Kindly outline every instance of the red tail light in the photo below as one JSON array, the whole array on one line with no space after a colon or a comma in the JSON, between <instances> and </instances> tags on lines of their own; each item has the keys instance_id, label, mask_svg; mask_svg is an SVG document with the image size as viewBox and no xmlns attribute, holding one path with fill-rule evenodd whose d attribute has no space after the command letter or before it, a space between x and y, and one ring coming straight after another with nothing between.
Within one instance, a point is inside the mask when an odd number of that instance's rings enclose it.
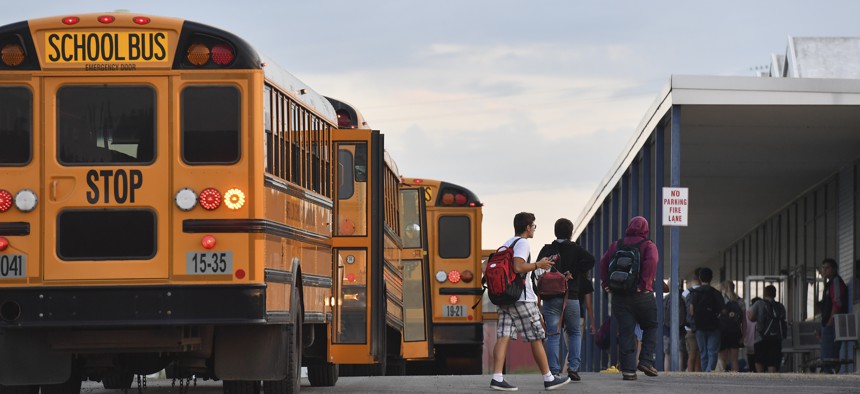
<instances>
[{"instance_id":1,"label":"red tail light","mask_svg":"<svg viewBox=\"0 0 860 394\"><path fill-rule=\"evenodd\" d=\"M73 17L75 16L71 17L66 17L62 19L62 23L66 24L67 25L73 25L79 23L80 19L79 17Z\"/></svg>"},{"instance_id":2,"label":"red tail light","mask_svg":"<svg viewBox=\"0 0 860 394\"><path fill-rule=\"evenodd\" d=\"M133 22L136 24L140 25L144 25L150 23L150 18L146 17L138 16L133 18Z\"/></svg>"},{"instance_id":3,"label":"red tail light","mask_svg":"<svg viewBox=\"0 0 860 394\"><path fill-rule=\"evenodd\" d=\"M467 197L463 194L456 194L455 199L454 199L456 204L459 205L465 205L467 202Z\"/></svg>"},{"instance_id":4,"label":"red tail light","mask_svg":"<svg viewBox=\"0 0 860 394\"><path fill-rule=\"evenodd\" d=\"M460 282L461 276L460 272L456 270L453 270L448 273L448 281L455 284Z\"/></svg>"},{"instance_id":5,"label":"red tail light","mask_svg":"<svg viewBox=\"0 0 860 394\"><path fill-rule=\"evenodd\" d=\"M105 24L113 23L115 21L115 17L110 15L102 15L104 16L99 16L98 19L99 22Z\"/></svg>"},{"instance_id":6,"label":"red tail light","mask_svg":"<svg viewBox=\"0 0 860 394\"><path fill-rule=\"evenodd\" d=\"M449 303L452 304L457 304L459 300L458 296L454 295L451 295L449 298Z\"/></svg>"},{"instance_id":7,"label":"red tail light","mask_svg":"<svg viewBox=\"0 0 860 394\"><path fill-rule=\"evenodd\" d=\"M235 56L232 48L225 44L218 44L213 46L211 50L212 61L216 64L221 65L229 65L234 60Z\"/></svg>"},{"instance_id":8,"label":"red tail light","mask_svg":"<svg viewBox=\"0 0 860 394\"><path fill-rule=\"evenodd\" d=\"M0 237L0 251L4 251L8 248L9 244L8 240L4 237Z\"/></svg>"},{"instance_id":9,"label":"red tail light","mask_svg":"<svg viewBox=\"0 0 860 394\"><path fill-rule=\"evenodd\" d=\"M201 240L201 245L206 249L212 249L216 244L217 243L215 237L211 235L205 235Z\"/></svg>"},{"instance_id":10,"label":"red tail light","mask_svg":"<svg viewBox=\"0 0 860 394\"><path fill-rule=\"evenodd\" d=\"M12 205L13 201L13 197L10 192L4 190L0 190L0 212L6 212Z\"/></svg>"},{"instance_id":11,"label":"red tail light","mask_svg":"<svg viewBox=\"0 0 860 394\"><path fill-rule=\"evenodd\" d=\"M217 190L213 188L207 188L200 193L199 198L199 202L202 207L207 210L214 210L218 208L221 204L222 198L221 193Z\"/></svg>"}]
</instances>

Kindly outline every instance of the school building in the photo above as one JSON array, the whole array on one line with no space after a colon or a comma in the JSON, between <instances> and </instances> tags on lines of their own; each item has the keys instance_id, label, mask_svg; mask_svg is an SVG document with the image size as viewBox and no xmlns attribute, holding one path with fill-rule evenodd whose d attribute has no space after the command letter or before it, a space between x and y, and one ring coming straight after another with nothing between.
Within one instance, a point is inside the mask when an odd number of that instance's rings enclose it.
<instances>
[{"instance_id":1,"label":"school building","mask_svg":"<svg viewBox=\"0 0 860 394\"><path fill-rule=\"evenodd\" d=\"M860 272L860 203L860 38L790 38L785 53L771 56L769 71L750 77L704 76L672 76L643 117L631 140L575 222L574 240L600 258L612 242L622 237L629 219L640 214L650 222L650 239L657 244L661 259L656 278L675 284L691 279L696 267L710 267L715 274L713 284L730 279L748 307L750 298L761 295L765 284L778 287L777 300L785 304L791 326L783 345L785 357L783 371L801 371L819 357L816 330L820 329L820 313L817 302L821 297L824 281L818 269L825 258L834 258L839 264L839 274L849 287L850 313L837 318L837 339L844 342L845 371L853 371L858 324L858 276ZM614 341L610 352L598 350L585 332L583 358L585 370L596 371L616 362ZM609 318L610 297L598 290L593 297L597 323ZM662 306L657 309L661 326L658 339L656 367L663 367ZM666 296L677 297L676 285ZM661 306L664 295L658 291L657 302Z\"/></svg>"}]
</instances>

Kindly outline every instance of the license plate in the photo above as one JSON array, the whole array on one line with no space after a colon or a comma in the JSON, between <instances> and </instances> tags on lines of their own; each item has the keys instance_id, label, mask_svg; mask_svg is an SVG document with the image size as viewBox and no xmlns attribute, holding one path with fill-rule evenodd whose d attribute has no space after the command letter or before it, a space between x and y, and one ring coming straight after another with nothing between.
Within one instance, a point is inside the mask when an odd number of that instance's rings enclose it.
<instances>
[{"instance_id":1,"label":"license plate","mask_svg":"<svg viewBox=\"0 0 860 394\"><path fill-rule=\"evenodd\" d=\"M466 305L446 305L442 307L442 313L443 317L466 317Z\"/></svg>"},{"instance_id":2,"label":"license plate","mask_svg":"<svg viewBox=\"0 0 860 394\"><path fill-rule=\"evenodd\" d=\"M207 275L232 274L233 270L232 252L226 251L218 252L188 252L186 258L186 273L192 275L204 274Z\"/></svg>"},{"instance_id":3,"label":"license plate","mask_svg":"<svg viewBox=\"0 0 860 394\"><path fill-rule=\"evenodd\" d=\"M20 254L4 254L0 256L0 278L23 278L26 274L26 255Z\"/></svg>"}]
</instances>

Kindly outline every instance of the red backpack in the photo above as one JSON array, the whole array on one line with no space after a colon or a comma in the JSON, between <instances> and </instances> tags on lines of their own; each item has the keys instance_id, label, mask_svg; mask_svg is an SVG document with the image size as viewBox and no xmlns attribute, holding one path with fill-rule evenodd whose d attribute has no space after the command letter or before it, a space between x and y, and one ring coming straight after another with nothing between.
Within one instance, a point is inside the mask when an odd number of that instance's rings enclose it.
<instances>
[{"instance_id":1,"label":"red backpack","mask_svg":"<svg viewBox=\"0 0 860 394\"><path fill-rule=\"evenodd\" d=\"M502 246L495 252L489 256L484 276L485 287L488 291L489 298L492 303L500 306L513 304L519 300L525 287L524 277L514 271L513 259L514 255L514 245L523 238L518 238L509 246Z\"/></svg>"}]
</instances>

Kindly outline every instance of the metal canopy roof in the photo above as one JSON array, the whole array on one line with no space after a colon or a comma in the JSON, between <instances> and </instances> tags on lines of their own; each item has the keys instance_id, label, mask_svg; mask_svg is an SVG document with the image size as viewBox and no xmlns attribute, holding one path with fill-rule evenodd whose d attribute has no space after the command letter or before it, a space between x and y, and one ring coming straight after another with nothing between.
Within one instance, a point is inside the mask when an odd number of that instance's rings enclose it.
<instances>
[{"instance_id":1,"label":"metal canopy roof","mask_svg":"<svg viewBox=\"0 0 860 394\"><path fill-rule=\"evenodd\" d=\"M860 80L836 79L693 76L672 76L670 82L647 112L630 143L604 180L577 220L574 238L579 236L659 124L667 124L673 104L680 106L680 128L681 186L689 188L689 227L680 228L680 277L690 274L694 267L706 265L716 268L721 263L720 252L800 195L860 156ZM660 223L652 223L652 231Z\"/></svg>"}]
</instances>

